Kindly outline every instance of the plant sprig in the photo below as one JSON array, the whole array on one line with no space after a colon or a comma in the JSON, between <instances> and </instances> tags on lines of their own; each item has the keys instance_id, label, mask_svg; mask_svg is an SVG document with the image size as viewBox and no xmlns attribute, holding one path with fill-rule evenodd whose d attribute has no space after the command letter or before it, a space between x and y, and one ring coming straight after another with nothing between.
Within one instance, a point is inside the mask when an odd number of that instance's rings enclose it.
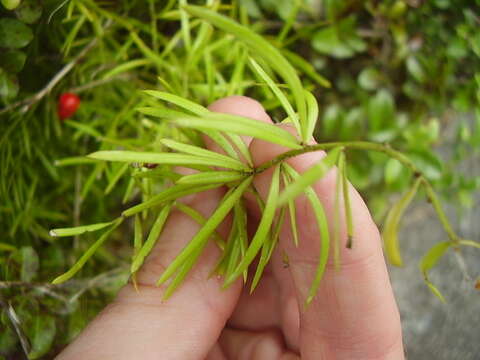
<instances>
[{"instance_id":1,"label":"plant sprig","mask_svg":"<svg viewBox=\"0 0 480 360\"><path fill-rule=\"evenodd\" d=\"M51 231L57 235L77 235L111 226L68 272L56 278L54 284L66 281L81 269L83 265L104 242L112 230L128 217L135 216L134 254L131 269L133 275L138 271L160 236L166 220L173 209L177 208L199 223L200 229L160 276L157 284L169 283L163 297L169 297L181 284L198 259L209 240L215 238L222 253L213 271L225 277L224 286L229 286L241 276L246 283L249 268L256 257L260 256L256 272L253 276L251 291L255 289L276 246L288 209L293 240L297 246L301 246L296 221L295 198L304 194L312 207L317 222L320 239L318 267L306 300L307 305L315 297L325 270L333 238L335 263L340 263L341 224L345 219L348 249L353 246L355 231L348 184L346 153L354 150L380 152L397 161L415 175L415 181L411 188L392 209L386 219L383 234L387 256L394 265L402 265L397 233L403 213L420 189L424 190L449 238L448 242L440 243L429 251L420 266L427 285L437 295L442 298L440 293L429 280L427 273L448 249L463 246L480 247L478 243L460 238L454 231L431 184L421 170L402 152L392 149L388 144L360 141L329 142L309 145L319 113L318 104L313 94L303 88L296 72L281 52L253 31L213 11L201 7L182 5L180 13L183 31L181 35L187 47L203 46L198 39L192 43L190 30L195 26L186 14L198 17L202 25L208 23L234 36L247 50L243 65L248 62L254 73L262 80L284 110L299 135L299 140L289 132L274 125L235 115L214 113L181 95L163 91L149 90L142 92L148 97L137 109L152 128L169 129L172 138L157 139L162 148L134 151L102 149L88 156L96 161L123 162L136 169L145 164L159 164L160 170L133 171L125 199L129 197L133 186L137 185L142 191L143 201L123 211L121 217L111 222ZM175 201L181 197L222 186L229 189L211 216L206 220L194 210ZM324 207L312 186L335 168L337 173L334 226L330 229ZM285 152L254 168L251 155L239 135L248 136L286 147ZM262 215L251 242L246 241L247 209L242 199L247 192L253 193L257 198ZM287 164L289 159L302 154L318 151L328 151L324 157L301 175ZM273 173L267 199L261 199L252 182L254 176L271 169ZM233 215L233 224L226 242L216 234L216 229L229 213ZM224 155L204 148L200 135L208 136L224 150ZM185 166L196 170L195 174L183 175L172 172L173 166ZM142 219L153 224L145 243L143 237ZM121 167L111 178L109 190L126 171ZM164 188L158 193L151 193L158 178ZM285 82L286 92L276 83L275 75ZM202 36L208 36L208 27L202 26ZM84 163L80 158L63 162Z\"/></svg>"}]
</instances>

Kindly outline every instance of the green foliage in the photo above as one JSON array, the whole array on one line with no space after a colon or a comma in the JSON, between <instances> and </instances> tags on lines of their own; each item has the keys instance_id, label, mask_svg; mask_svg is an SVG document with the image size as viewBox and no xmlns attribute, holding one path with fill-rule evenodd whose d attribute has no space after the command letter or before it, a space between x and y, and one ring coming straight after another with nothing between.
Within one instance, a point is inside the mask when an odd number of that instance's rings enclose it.
<instances>
[{"instance_id":1,"label":"green foliage","mask_svg":"<svg viewBox=\"0 0 480 360\"><path fill-rule=\"evenodd\" d=\"M131 273L136 272L155 243L170 212L176 209L189 215L203 227L161 278L162 282L171 279L166 297L180 285L211 237L222 251L216 270L229 282L241 276L246 280L248 264L258 252L263 265L255 276L255 285L278 240L278 233L286 215L295 224L295 195L305 194L312 207L321 237L318 269L306 301L311 302L321 281L334 233L329 229L323 207L310 185L325 172L320 162L308 182L282 161L275 163L279 183L294 192L263 203L263 224L253 243L247 243L245 208L240 196L249 189L253 172L251 158L239 135L248 135L301 152L312 135L322 144L329 141L343 142L323 148L330 151L328 166L340 165L338 191L342 190L347 221L349 208L346 175L370 202L377 220L384 219L388 209L386 198L397 192L411 194L411 181L419 168L422 180L415 184L432 203L449 238L429 252L420 266L428 286L442 296L426 276L441 255L451 248L479 245L457 237L444 215L436 191L452 203L470 207L480 181L457 170L460 162L477 153L480 143L480 33L477 26L479 3L465 0L420 2L417 6L405 1L248 1L151 1L147 7L143 1L1 1L0 7L0 199L0 222L2 238L0 249L1 319L0 356L12 356L25 352L3 305L4 298L17 313L23 334L32 346L25 351L32 358L49 358L84 327ZM279 128L235 116L212 114L204 106L219 98L233 94L248 95L260 100L276 122L291 121L301 136L300 140ZM175 199L227 184L231 191L208 220ZM59 94L66 91L78 93L82 100L79 110L71 119L60 123L55 111ZM402 200L386 230L394 253L402 251L394 236L407 202ZM438 147L445 144L447 125L454 127L455 143L451 156L437 153ZM215 233L217 224L230 212L234 222L227 240ZM225 156L205 150L202 135L207 135L224 150ZM183 176L172 166L181 164L193 167L200 173ZM394 152L387 146L359 141L387 143L402 152ZM101 223L120 215L127 218L120 226L120 220ZM291 237L302 246L294 225ZM65 271L55 282L69 281L55 286L48 283ZM56 234L73 238L51 238L50 229ZM468 122L464 112L475 116ZM89 298L86 307L82 295Z\"/></svg>"}]
</instances>

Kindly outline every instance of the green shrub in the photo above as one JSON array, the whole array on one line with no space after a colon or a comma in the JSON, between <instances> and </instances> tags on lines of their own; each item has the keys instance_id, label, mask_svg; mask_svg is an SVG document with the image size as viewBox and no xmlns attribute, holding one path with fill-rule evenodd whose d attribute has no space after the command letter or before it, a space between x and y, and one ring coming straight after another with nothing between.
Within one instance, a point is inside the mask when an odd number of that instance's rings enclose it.
<instances>
[{"instance_id":1,"label":"green shrub","mask_svg":"<svg viewBox=\"0 0 480 360\"><path fill-rule=\"evenodd\" d=\"M167 119L175 101L159 102L138 90L155 89L204 105L224 96L243 93L261 101L277 123L291 115L287 103L300 112L298 91L292 84L265 54L249 52L249 43L183 10L176 1L46 1L41 3L31 0L13 1L3 0L0 12L0 199L0 221L2 236L0 243L0 299L2 328L9 329L0 335L0 356L14 356L24 351L32 358L49 357L70 341L111 297L128 276L131 251L124 232L133 233L133 223L125 220L82 269L80 276L58 286L49 282L73 265L97 239L95 232L68 239L50 237L49 229L111 221L127 207L152 198L173 174L167 166L151 170L119 163L108 163L84 156L95 151L116 149L162 151L168 148L160 139L169 138L200 145L198 131L182 131L155 121L151 111L159 111ZM427 195L438 206L433 189L449 202L468 208L480 183L480 177L470 177L459 170L459 163L478 152L480 141L480 33L478 29L480 1L441 0L377 1L252 1L222 2L210 0L188 2L208 6L259 34L296 68L302 87L315 95L320 109L315 134L318 143L337 141L353 144L363 140L380 144L382 153L366 152L354 147L347 152L348 177L367 198L377 221L396 217L392 231L396 230L400 214L387 215L390 197L402 192L405 206L417 174L388 152L390 147L399 150L423 175L422 195ZM79 94L82 105L73 117L62 123L56 113L58 95L66 91ZM461 241L446 225L450 241L437 244L426 256L421 267L426 273L446 250ZM441 153L448 135L453 130L455 143L450 153ZM265 74L287 99L283 99L268 86ZM12 319L12 311L18 315L19 325Z\"/></svg>"}]
</instances>

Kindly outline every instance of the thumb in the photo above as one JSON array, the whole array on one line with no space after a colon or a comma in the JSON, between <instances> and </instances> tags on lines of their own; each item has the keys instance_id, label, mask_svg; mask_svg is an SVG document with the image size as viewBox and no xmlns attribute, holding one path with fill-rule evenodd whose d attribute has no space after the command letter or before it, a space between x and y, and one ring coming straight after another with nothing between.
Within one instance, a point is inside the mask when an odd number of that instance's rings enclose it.
<instances>
[{"instance_id":1,"label":"thumb","mask_svg":"<svg viewBox=\"0 0 480 360\"><path fill-rule=\"evenodd\" d=\"M330 260L325 272L317 295L308 307L303 306L316 272L320 253L320 237L313 210L305 196L300 196L296 201L296 217L299 240L299 247L295 246L287 223L280 236L279 249L288 255L290 272L289 277L279 264L273 266L280 287L291 288L292 278L295 295L299 305L300 321L298 346L303 359L333 358L344 359L403 359L403 350L398 309L393 294L383 256L379 233L364 202L354 188L349 183L349 189L354 227L354 241L352 250L345 247L347 239L344 225L341 230L341 269L336 270ZM335 168L312 186L318 196L327 214L329 229L333 229L336 174ZM268 161L285 152L285 148L258 140L253 140L250 149L256 166ZM325 156L323 151L301 154L287 161L297 172L302 173ZM256 176L255 185L263 197L268 191L272 171L266 171ZM294 133L290 127L285 128Z\"/></svg>"}]
</instances>

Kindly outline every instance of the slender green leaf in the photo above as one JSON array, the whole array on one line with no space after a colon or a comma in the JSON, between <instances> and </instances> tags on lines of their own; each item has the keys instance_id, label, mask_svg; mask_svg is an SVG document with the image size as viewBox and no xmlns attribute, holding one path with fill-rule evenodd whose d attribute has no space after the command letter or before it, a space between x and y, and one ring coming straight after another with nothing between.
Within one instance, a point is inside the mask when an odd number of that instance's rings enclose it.
<instances>
[{"instance_id":1,"label":"slender green leaf","mask_svg":"<svg viewBox=\"0 0 480 360\"><path fill-rule=\"evenodd\" d=\"M50 230L50 235L54 237L58 237L75 236L83 234L88 232L92 232L100 230L113 224L117 220L113 220L115 221L80 226L68 228L59 228Z\"/></svg>"},{"instance_id":2,"label":"slender green leaf","mask_svg":"<svg viewBox=\"0 0 480 360\"><path fill-rule=\"evenodd\" d=\"M465 246L470 246L478 248L480 248L480 243L475 241L469 240L461 240L460 239L459 244Z\"/></svg>"},{"instance_id":3,"label":"slender green leaf","mask_svg":"<svg viewBox=\"0 0 480 360\"><path fill-rule=\"evenodd\" d=\"M225 274L225 276L228 276L233 273L235 269L238 265L240 261L242 255L241 244L240 244L235 235L235 237L230 240L231 244L231 249L226 258L227 262ZM234 233L237 235L238 231Z\"/></svg>"},{"instance_id":4,"label":"slender green leaf","mask_svg":"<svg viewBox=\"0 0 480 360\"><path fill-rule=\"evenodd\" d=\"M299 69L313 80L318 84L323 87L330 88L331 86L331 82L319 74L313 65L302 57L284 48L282 49L282 53L295 67L295 68Z\"/></svg>"},{"instance_id":5,"label":"slender green leaf","mask_svg":"<svg viewBox=\"0 0 480 360\"><path fill-rule=\"evenodd\" d=\"M173 110L169 108L158 105L159 106L153 107L149 106L151 107L141 106L136 108L135 110L145 115L146 115L162 119L168 119L178 117L186 116L187 114L183 112L175 110Z\"/></svg>"},{"instance_id":6,"label":"slender green leaf","mask_svg":"<svg viewBox=\"0 0 480 360\"><path fill-rule=\"evenodd\" d=\"M227 215L241 197L252 181L252 177L249 177L242 182L238 187L231 189L224 198L217 208L204 225L184 248L171 264L168 267L161 276L157 283L158 284L162 284L173 275L173 273L179 269L192 254L194 254L203 249L211 235Z\"/></svg>"},{"instance_id":7,"label":"slender green leaf","mask_svg":"<svg viewBox=\"0 0 480 360\"><path fill-rule=\"evenodd\" d=\"M235 150L230 142L221 134L216 131L205 129L201 129L201 131L217 144L232 158L238 158L238 154ZM144 107L138 107L136 110L144 114L164 119L183 118L181 117L187 116L183 113L164 108ZM179 99L175 99L177 105L188 106L191 111L200 116L204 115L208 113L208 109L202 107L194 103L180 97L174 96ZM229 137L235 140L235 144L237 144L238 140L233 138L235 134L229 134ZM243 154L244 150L241 146L239 148ZM244 155L247 160L249 156ZM198 108L193 108L193 106L198 106Z\"/></svg>"},{"instance_id":8,"label":"slender green leaf","mask_svg":"<svg viewBox=\"0 0 480 360\"><path fill-rule=\"evenodd\" d=\"M262 37L247 27L237 23L226 17L218 14L212 11L199 6L184 6L183 8L189 13L205 20L226 32L232 34L245 43L280 75L291 89L293 95L295 100L297 111L299 115L300 123L306 119L306 108L303 87L299 78L295 70L292 66L275 47ZM302 133L302 139L306 141L306 133ZM307 130L303 126L301 130Z\"/></svg>"},{"instance_id":9,"label":"slender green leaf","mask_svg":"<svg viewBox=\"0 0 480 360\"><path fill-rule=\"evenodd\" d=\"M60 159L54 161L54 166L60 167L65 166L77 165L86 164L97 164L98 160L91 159L81 156L77 156L79 157L71 157Z\"/></svg>"},{"instance_id":10,"label":"slender green leaf","mask_svg":"<svg viewBox=\"0 0 480 360\"><path fill-rule=\"evenodd\" d=\"M192 45L191 41L190 28L190 23L188 15L184 10L183 7L187 4L187 0L179 0L180 8L181 30L183 41L187 50L187 51L191 51Z\"/></svg>"},{"instance_id":11,"label":"slender green leaf","mask_svg":"<svg viewBox=\"0 0 480 360\"><path fill-rule=\"evenodd\" d=\"M239 251L237 255L237 249L240 244L236 240L238 232L237 221L235 214L233 218L233 223L228 237L227 242L219 259L211 274L211 276L215 275L213 274L224 275L234 270L234 269L238 263Z\"/></svg>"},{"instance_id":12,"label":"slender green leaf","mask_svg":"<svg viewBox=\"0 0 480 360\"><path fill-rule=\"evenodd\" d=\"M129 181L123 197L122 200L122 204L125 204L130 198L134 189L135 183L135 178L131 177Z\"/></svg>"},{"instance_id":13,"label":"slender green leaf","mask_svg":"<svg viewBox=\"0 0 480 360\"><path fill-rule=\"evenodd\" d=\"M252 119L234 115L217 113L211 113L200 118L188 117L170 119L168 120L180 126L200 130L214 130L223 131L227 133L231 133L249 136L295 149L297 149L301 147L293 135L287 131L274 125Z\"/></svg>"},{"instance_id":14,"label":"slender green leaf","mask_svg":"<svg viewBox=\"0 0 480 360\"><path fill-rule=\"evenodd\" d=\"M188 154L208 158L214 159L225 162L230 163L232 167L237 167L242 168L247 171L251 169L248 166L238 160L222 154L209 150L196 146L178 142L170 139L162 139L161 142L166 146L174 150Z\"/></svg>"},{"instance_id":15,"label":"slender green leaf","mask_svg":"<svg viewBox=\"0 0 480 360\"><path fill-rule=\"evenodd\" d=\"M16 247L12 245L6 243L0 242L0 251L10 251L8 252L15 251L16 249Z\"/></svg>"},{"instance_id":16,"label":"slender green leaf","mask_svg":"<svg viewBox=\"0 0 480 360\"><path fill-rule=\"evenodd\" d=\"M308 136L308 140L312 139L316 124L318 119L319 113L319 109L317 100L313 94L305 89L305 95L307 108L307 112L306 133Z\"/></svg>"},{"instance_id":17,"label":"slender green leaf","mask_svg":"<svg viewBox=\"0 0 480 360\"><path fill-rule=\"evenodd\" d=\"M255 72L269 87L282 105L288 116L291 120L298 132L301 133L301 130L297 115L294 110L284 93L280 89L273 80L262 68L253 58L248 58L251 66Z\"/></svg>"},{"instance_id":18,"label":"slender green leaf","mask_svg":"<svg viewBox=\"0 0 480 360\"><path fill-rule=\"evenodd\" d=\"M149 199L122 212L122 216L127 217L143 211L155 206L159 205L165 202L175 200L184 196L204 191L218 187L222 185L217 183L215 184L201 185L183 184L179 184L168 188L160 193L153 196Z\"/></svg>"},{"instance_id":19,"label":"slender green leaf","mask_svg":"<svg viewBox=\"0 0 480 360\"><path fill-rule=\"evenodd\" d=\"M406 192L396 204L392 207L387 215L383 228L382 237L384 241L386 254L391 264L402 267L403 263L401 256L398 240L398 228L402 215L416 194L421 181L419 177L410 190Z\"/></svg>"},{"instance_id":20,"label":"slender green leaf","mask_svg":"<svg viewBox=\"0 0 480 360\"><path fill-rule=\"evenodd\" d=\"M342 177L341 173L343 170L343 156L342 158L343 152L340 152L338 159L338 164L335 188L334 201L334 207L333 234L333 254L335 268L338 270L340 266L341 228L341 210L340 201L342 189Z\"/></svg>"},{"instance_id":21,"label":"slender green leaf","mask_svg":"<svg viewBox=\"0 0 480 360\"><path fill-rule=\"evenodd\" d=\"M153 97L167 102L173 104L194 114L201 116L206 114L210 111L208 109L192 101L186 99L177 95L165 92L153 90L144 90L143 92Z\"/></svg>"},{"instance_id":22,"label":"slender green leaf","mask_svg":"<svg viewBox=\"0 0 480 360\"><path fill-rule=\"evenodd\" d=\"M147 178L152 179L156 178L157 179L167 179L175 182L180 179L182 175L176 172L171 170L170 166L166 167L159 166L159 167L145 171L145 169L141 169L144 171L138 171L133 173L131 177L138 179Z\"/></svg>"},{"instance_id":23,"label":"slender green leaf","mask_svg":"<svg viewBox=\"0 0 480 360\"><path fill-rule=\"evenodd\" d=\"M446 300L439 290L430 282L428 281L426 281L426 284L433 293L434 294L444 303L446 303Z\"/></svg>"},{"instance_id":24,"label":"slender green leaf","mask_svg":"<svg viewBox=\"0 0 480 360\"><path fill-rule=\"evenodd\" d=\"M428 278L428 271L436 265L439 260L445 253L454 243L449 241L447 242L442 242L437 244L431 248L429 250L422 258L420 264L420 269L426 278Z\"/></svg>"},{"instance_id":25,"label":"slender green leaf","mask_svg":"<svg viewBox=\"0 0 480 360\"><path fill-rule=\"evenodd\" d=\"M293 243L294 243L297 248L299 243L298 238L298 232L296 214L296 210L295 201L293 200L289 200L288 203L288 209L290 221L290 227L292 235ZM291 182L291 179L287 172L283 172L283 174L284 186L288 186Z\"/></svg>"},{"instance_id":26,"label":"slender green leaf","mask_svg":"<svg viewBox=\"0 0 480 360\"><path fill-rule=\"evenodd\" d=\"M237 170L245 170L245 164L217 159L185 154L169 153L142 152L126 151L122 151L98 151L88 155L89 158L107 161L114 161L134 163L142 163L165 164L189 166L194 165L217 166Z\"/></svg>"},{"instance_id":27,"label":"slender green leaf","mask_svg":"<svg viewBox=\"0 0 480 360\"><path fill-rule=\"evenodd\" d=\"M263 245L261 251L260 259L258 263L250 289L250 293L253 293L259 282L266 266L268 263L274 250L278 240L280 229L283 224L285 217L285 213L286 207L282 207L278 216L275 224L268 234L268 238Z\"/></svg>"},{"instance_id":28,"label":"slender green leaf","mask_svg":"<svg viewBox=\"0 0 480 360\"><path fill-rule=\"evenodd\" d=\"M83 254L80 258L68 271L54 279L51 284L59 284L64 282L68 280L75 275L94 254L98 249L108 238L111 233L120 225L124 218L120 218L113 222L112 227L103 233L101 237Z\"/></svg>"},{"instance_id":29,"label":"slender green leaf","mask_svg":"<svg viewBox=\"0 0 480 360\"><path fill-rule=\"evenodd\" d=\"M184 176L177 181L178 184L203 184L220 183L224 184L240 180L246 177L246 175L238 172L228 171L213 171L211 172L202 172Z\"/></svg>"},{"instance_id":30,"label":"slender green leaf","mask_svg":"<svg viewBox=\"0 0 480 360\"><path fill-rule=\"evenodd\" d=\"M237 152L232 145L224 136L228 136L232 139L237 136L234 134L226 134L224 135L216 131L202 130L202 132L206 135L218 145L226 152L226 154L232 158L238 158L238 154ZM252 165L252 163L250 160L249 164ZM240 139L242 142L244 141Z\"/></svg>"},{"instance_id":31,"label":"slender green leaf","mask_svg":"<svg viewBox=\"0 0 480 360\"><path fill-rule=\"evenodd\" d=\"M191 269L195 264L203 249L203 247L197 247L192 252L182 265L181 268L173 280L169 285L162 297L163 301L164 300L168 299L173 293L181 284Z\"/></svg>"},{"instance_id":32,"label":"slender green leaf","mask_svg":"<svg viewBox=\"0 0 480 360\"><path fill-rule=\"evenodd\" d=\"M171 210L171 204L167 204L167 205L163 207L154 223L146 240L143 245L136 254L132 262L131 267L131 273L136 273L143 263L145 259L153 248L159 237L161 233L165 223Z\"/></svg>"},{"instance_id":33,"label":"slender green leaf","mask_svg":"<svg viewBox=\"0 0 480 360\"><path fill-rule=\"evenodd\" d=\"M309 304L314 298L318 290L322 278L325 271L330 249L330 236L328 226L328 221L322 204L313 188L309 185L304 191L307 198L312 206L317 223L320 235L320 247L319 262L315 276L311 286L306 300L306 304ZM291 167L287 164L284 164L285 169L294 180L301 176Z\"/></svg>"},{"instance_id":34,"label":"slender green leaf","mask_svg":"<svg viewBox=\"0 0 480 360\"><path fill-rule=\"evenodd\" d=\"M247 213L244 202L240 199L235 205L234 210L234 217L236 224L237 230L237 234L236 241L240 246L240 255L242 259L244 257L248 248L248 244L247 221ZM237 262L233 268L228 267L226 276L229 276L234 270L238 264ZM246 284L248 272L247 268L243 274L244 281Z\"/></svg>"},{"instance_id":35,"label":"slender green leaf","mask_svg":"<svg viewBox=\"0 0 480 360\"><path fill-rule=\"evenodd\" d=\"M191 207L185 204L180 202L176 202L175 207L182 212L187 215L199 224L203 226L206 222L208 220L204 217L197 211ZM221 250L224 250L225 246L225 242L224 240L217 231L214 231L212 235L216 243Z\"/></svg>"},{"instance_id":36,"label":"slender green leaf","mask_svg":"<svg viewBox=\"0 0 480 360\"><path fill-rule=\"evenodd\" d=\"M343 159L342 162L343 164L341 172L342 179L343 193L344 205L346 221L348 239L347 240L347 248L351 248L352 246L354 233L354 229L352 211L351 203L350 198L349 184L346 173L347 173L345 155L343 152L341 155Z\"/></svg>"},{"instance_id":37,"label":"slender green leaf","mask_svg":"<svg viewBox=\"0 0 480 360\"><path fill-rule=\"evenodd\" d=\"M134 246L133 257L134 259L140 250L143 244L143 232L141 220L139 214L135 215L134 226Z\"/></svg>"},{"instance_id":38,"label":"slender green leaf","mask_svg":"<svg viewBox=\"0 0 480 360\"><path fill-rule=\"evenodd\" d=\"M122 176L123 176L128 169L129 165L130 164L125 164L120 167L117 170L109 182L105 190L105 194L109 194L113 189Z\"/></svg>"},{"instance_id":39,"label":"slender green leaf","mask_svg":"<svg viewBox=\"0 0 480 360\"><path fill-rule=\"evenodd\" d=\"M139 59L128 61L117 66L110 70L101 77L102 79L106 79L111 78L121 73L129 71L135 68L143 66L149 65L153 62L149 59L146 59L142 58L144 59Z\"/></svg>"},{"instance_id":40,"label":"slender green leaf","mask_svg":"<svg viewBox=\"0 0 480 360\"><path fill-rule=\"evenodd\" d=\"M336 147L329 152L327 156L322 159L316 164L311 167L306 171L292 183L286 187L279 197L279 205L283 205L289 201L295 199L298 195L302 194L307 187L313 184L319 180L326 175L329 170L334 166L342 149L341 147Z\"/></svg>"},{"instance_id":41,"label":"slender green leaf","mask_svg":"<svg viewBox=\"0 0 480 360\"><path fill-rule=\"evenodd\" d=\"M241 137L239 135L233 134L227 134L228 137L238 150L240 153L242 155L249 165L251 168L253 165L253 161L248 147Z\"/></svg>"},{"instance_id":42,"label":"slender green leaf","mask_svg":"<svg viewBox=\"0 0 480 360\"><path fill-rule=\"evenodd\" d=\"M280 166L277 166L274 171L271 182L270 187L262 217L258 226L255 234L245 255L235 271L225 281L224 286L228 286L235 281L237 277L241 275L248 267L254 259L258 252L264 244L268 237L268 233L272 224L277 206L279 187L279 180Z\"/></svg>"}]
</instances>

